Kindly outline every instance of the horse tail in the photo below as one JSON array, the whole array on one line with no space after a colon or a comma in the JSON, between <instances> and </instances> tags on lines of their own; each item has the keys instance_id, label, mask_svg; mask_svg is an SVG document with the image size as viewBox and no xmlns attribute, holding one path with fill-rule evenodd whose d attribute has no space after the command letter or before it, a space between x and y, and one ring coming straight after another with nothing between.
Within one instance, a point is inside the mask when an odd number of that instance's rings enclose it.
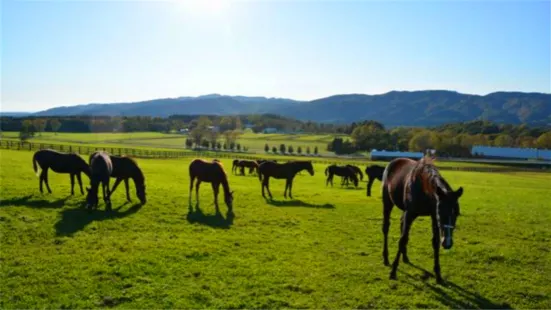
<instances>
[{"instance_id":1,"label":"horse tail","mask_svg":"<svg viewBox=\"0 0 551 310\"><path fill-rule=\"evenodd\" d=\"M360 176L360 180L364 181L363 180L363 176L364 177L362 172L361 169L357 169L358 172Z\"/></svg>"},{"instance_id":2,"label":"horse tail","mask_svg":"<svg viewBox=\"0 0 551 310\"><path fill-rule=\"evenodd\" d=\"M37 167L37 161L36 156L37 158L36 152L33 157L33 168L35 173L38 178L39 174L39 167Z\"/></svg>"},{"instance_id":3,"label":"horse tail","mask_svg":"<svg viewBox=\"0 0 551 310\"><path fill-rule=\"evenodd\" d=\"M260 181L262 182L262 173L259 167L257 170L257 172L259 180Z\"/></svg>"}]
</instances>

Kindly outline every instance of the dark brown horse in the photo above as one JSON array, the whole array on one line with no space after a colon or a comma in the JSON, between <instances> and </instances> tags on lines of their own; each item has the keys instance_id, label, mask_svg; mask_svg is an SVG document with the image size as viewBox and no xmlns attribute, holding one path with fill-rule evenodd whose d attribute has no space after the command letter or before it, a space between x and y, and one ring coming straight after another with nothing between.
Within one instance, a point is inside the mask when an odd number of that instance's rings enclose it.
<instances>
[{"instance_id":1,"label":"dark brown horse","mask_svg":"<svg viewBox=\"0 0 551 310\"><path fill-rule=\"evenodd\" d=\"M232 163L232 173L234 173L235 174L237 170L238 166L240 160L238 159L234 159Z\"/></svg>"},{"instance_id":2,"label":"dark brown horse","mask_svg":"<svg viewBox=\"0 0 551 310\"><path fill-rule=\"evenodd\" d=\"M443 282L440 271L439 254L440 243L444 249L450 249L453 244L452 237L457 217L461 214L458 201L463 193L463 188L459 187L458 191L453 191L449 185L439 173L430 158L424 158L418 161L404 158L398 158L390 162L384 171L382 192L383 208L383 226L384 242L383 257L385 265L389 265L387 237L390 225L390 215L394 205L404 211L401 218L401 234L398 251L393 263L390 278L395 280L401 254L405 263L410 263L407 254L407 248L410 227L415 219L419 216L430 216L432 220L432 244L434 252L434 271L438 284Z\"/></svg>"},{"instance_id":3,"label":"dark brown horse","mask_svg":"<svg viewBox=\"0 0 551 310\"><path fill-rule=\"evenodd\" d=\"M348 164L349 165L345 165L354 171L354 173L358 176L359 174L359 180L363 181L363 174L360 168L356 166ZM349 178L346 176L344 177L342 177L341 184L342 185L347 185L348 187L349 182ZM356 187L358 186L356 185L355 185Z\"/></svg>"},{"instance_id":4,"label":"dark brown horse","mask_svg":"<svg viewBox=\"0 0 551 310\"><path fill-rule=\"evenodd\" d=\"M367 167L366 166L365 172L368 177L367 192L367 196L371 196L371 190L374 180L377 179L382 182L383 173L385 168L381 166L376 165L372 165Z\"/></svg>"},{"instance_id":5,"label":"dark brown horse","mask_svg":"<svg viewBox=\"0 0 551 310\"><path fill-rule=\"evenodd\" d=\"M199 204L199 190L201 182L206 182L211 183L214 194L214 201L217 214L221 213L220 212L218 204L218 194L220 185L222 185L224 193L224 199L230 213L232 212L233 200L233 193L230 189L227 176L221 163L217 161L213 161L211 162L199 159L195 159L189 164L190 184L189 204L192 205L192 191L195 179L197 179L196 186L196 194L197 204Z\"/></svg>"},{"instance_id":6,"label":"dark brown horse","mask_svg":"<svg viewBox=\"0 0 551 310\"><path fill-rule=\"evenodd\" d=\"M249 168L249 174L251 174L256 171L258 174L258 169L259 165L256 161L248 160L239 160L239 161L237 164L238 168L239 167L241 174L241 175L245 175L245 168Z\"/></svg>"},{"instance_id":7,"label":"dark brown horse","mask_svg":"<svg viewBox=\"0 0 551 310\"><path fill-rule=\"evenodd\" d=\"M39 178L39 188L41 193L43 193L43 182L44 182L49 193L52 192L49 185L48 176L48 169L52 169L54 172L61 173L66 173L70 174L71 186L71 195L74 195L74 179L76 175L80 188L81 194L84 194L82 185L81 172L90 177L90 168L86 162L78 154L72 153L63 153L48 149L40 150L34 153L33 160L33 168L35 173ZM40 172L37 165L41 168Z\"/></svg>"},{"instance_id":8,"label":"dark brown horse","mask_svg":"<svg viewBox=\"0 0 551 310\"><path fill-rule=\"evenodd\" d=\"M111 178L116 178L115 183L110 191L111 196L121 182L124 181L126 192L127 201L131 201L129 193L129 179L132 178L136 189L136 194L142 204L146 204L145 180L144 176L141 170L134 159L126 156L121 156L109 155L111 161L113 166L113 170L111 174ZM98 152L91 154L89 159L91 163L92 157Z\"/></svg>"},{"instance_id":9,"label":"dark brown horse","mask_svg":"<svg viewBox=\"0 0 551 310\"><path fill-rule=\"evenodd\" d=\"M256 163L259 165L265 162L270 162L277 163L277 160L270 160L258 159L257 158Z\"/></svg>"},{"instance_id":10,"label":"dark brown horse","mask_svg":"<svg viewBox=\"0 0 551 310\"><path fill-rule=\"evenodd\" d=\"M111 210L109 183L110 178L113 171L113 166L110 157L107 153L101 151L95 153L90 157L91 181L91 188L87 188L88 193L86 198L87 204L87 208L92 209L98 207L98 188L101 182L104 202L105 202L107 211Z\"/></svg>"},{"instance_id":11,"label":"dark brown horse","mask_svg":"<svg viewBox=\"0 0 551 310\"><path fill-rule=\"evenodd\" d=\"M314 169L311 161L290 161L286 163L277 163L268 161L263 163L259 166L258 173L259 180L262 182L262 196L266 199L265 192L266 187L271 200L273 198L269 188L269 181L270 177L277 179L286 179L286 184L284 193L284 197L287 198L287 189L289 192L289 196L292 200L292 188L293 180L297 173L303 170L307 170L312 177L314 174Z\"/></svg>"},{"instance_id":12,"label":"dark brown horse","mask_svg":"<svg viewBox=\"0 0 551 310\"><path fill-rule=\"evenodd\" d=\"M325 173L327 177L326 182L326 186L330 183L333 187L333 179L334 175L340 176L344 178L350 178L353 182L356 188L358 185L358 178L355 172L352 168L348 166L343 166L331 165L326 168ZM345 183L341 183L341 187L343 184Z\"/></svg>"}]
</instances>

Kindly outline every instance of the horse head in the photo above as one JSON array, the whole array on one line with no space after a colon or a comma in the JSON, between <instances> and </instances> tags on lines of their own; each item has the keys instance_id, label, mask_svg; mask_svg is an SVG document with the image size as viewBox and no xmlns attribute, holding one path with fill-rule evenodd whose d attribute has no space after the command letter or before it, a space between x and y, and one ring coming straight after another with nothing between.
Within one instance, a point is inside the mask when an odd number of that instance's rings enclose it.
<instances>
[{"instance_id":1,"label":"horse head","mask_svg":"<svg viewBox=\"0 0 551 310\"><path fill-rule=\"evenodd\" d=\"M456 191L452 191L444 192L439 189L438 190L439 197L437 205L438 219L438 223L440 230L441 244L444 249L450 249L453 245L453 231L454 231L457 218L460 214L459 199L463 193L463 188L461 187Z\"/></svg>"},{"instance_id":2,"label":"horse head","mask_svg":"<svg viewBox=\"0 0 551 310\"><path fill-rule=\"evenodd\" d=\"M225 200L225 202L229 209L231 210L233 206L233 191L226 193L224 198Z\"/></svg>"},{"instance_id":3,"label":"horse head","mask_svg":"<svg viewBox=\"0 0 551 310\"><path fill-rule=\"evenodd\" d=\"M314 171L313 166L311 161L307 161L306 164L306 169L312 177L313 175L314 177Z\"/></svg>"},{"instance_id":4,"label":"horse head","mask_svg":"<svg viewBox=\"0 0 551 310\"><path fill-rule=\"evenodd\" d=\"M96 189L92 189L88 187L86 187L87 194L86 199L86 208L90 209L95 208L97 207L98 203L97 187Z\"/></svg>"},{"instance_id":5,"label":"horse head","mask_svg":"<svg viewBox=\"0 0 551 310\"><path fill-rule=\"evenodd\" d=\"M142 204L146 204L147 200L146 198L146 194L145 190L146 188L145 184L140 185L142 186L137 186L136 189L136 194L139 199L141 203Z\"/></svg>"}]
</instances>

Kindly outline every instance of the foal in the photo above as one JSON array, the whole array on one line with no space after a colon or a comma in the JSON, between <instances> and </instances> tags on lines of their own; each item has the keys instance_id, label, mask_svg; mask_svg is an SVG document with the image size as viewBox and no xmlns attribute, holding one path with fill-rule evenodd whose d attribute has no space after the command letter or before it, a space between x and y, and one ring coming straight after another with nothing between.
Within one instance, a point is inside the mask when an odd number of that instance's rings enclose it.
<instances>
[{"instance_id":1,"label":"foal","mask_svg":"<svg viewBox=\"0 0 551 310\"><path fill-rule=\"evenodd\" d=\"M439 173L430 158L424 158L417 162L413 160L404 158L398 158L390 162L386 168L383 175L382 197L383 203L383 225L384 243L383 256L385 265L389 265L387 237L390 225L390 215L394 205L404 211L401 218L401 234L398 251L393 263L390 278L395 280L401 254L405 263L410 263L407 254L407 248L410 227L415 219L419 216L430 216L432 221L432 243L434 254L434 271L438 284L443 282L440 271L439 254L440 244L446 250L451 248L453 244L452 237L455 226L456 220L460 213L458 200L463 193L463 188L459 187L458 191L453 191L449 185Z\"/></svg>"},{"instance_id":2,"label":"foal","mask_svg":"<svg viewBox=\"0 0 551 310\"><path fill-rule=\"evenodd\" d=\"M189 204L192 205L192 191L195 179L197 179L196 188L196 194L197 204L199 204L199 189L201 182L206 182L211 183L214 194L214 201L217 214L220 213L218 202L219 185L222 185L224 193L224 199L230 213L232 212L233 200L233 193L230 189L226 173L225 172L221 163L217 161L210 162L199 159L195 159L189 164L190 184Z\"/></svg>"}]
</instances>

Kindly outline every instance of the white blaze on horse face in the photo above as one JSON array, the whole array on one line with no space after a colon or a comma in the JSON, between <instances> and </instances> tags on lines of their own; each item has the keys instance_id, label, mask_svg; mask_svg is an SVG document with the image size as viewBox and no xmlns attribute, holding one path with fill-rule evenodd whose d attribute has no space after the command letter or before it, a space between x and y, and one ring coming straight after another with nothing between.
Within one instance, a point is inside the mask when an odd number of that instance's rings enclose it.
<instances>
[{"instance_id":1,"label":"white blaze on horse face","mask_svg":"<svg viewBox=\"0 0 551 310\"><path fill-rule=\"evenodd\" d=\"M451 246L452 240L452 230L453 226L451 224L452 221L451 216L449 218L448 225L445 225L446 232L445 236L446 248L448 248Z\"/></svg>"}]
</instances>

